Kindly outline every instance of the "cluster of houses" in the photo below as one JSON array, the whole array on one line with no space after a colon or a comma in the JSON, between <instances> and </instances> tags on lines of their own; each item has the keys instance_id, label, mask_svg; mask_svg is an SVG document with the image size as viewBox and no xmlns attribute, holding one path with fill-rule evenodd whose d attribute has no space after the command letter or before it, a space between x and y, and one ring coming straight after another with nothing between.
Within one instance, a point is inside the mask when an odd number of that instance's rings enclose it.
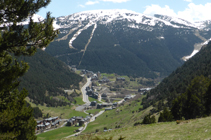
<instances>
[{"instance_id":1,"label":"cluster of houses","mask_svg":"<svg viewBox=\"0 0 211 140\"><path fill-rule=\"evenodd\" d=\"M125 101L132 99L134 97L131 95L126 95L124 98Z\"/></svg>"},{"instance_id":2,"label":"cluster of houses","mask_svg":"<svg viewBox=\"0 0 211 140\"><path fill-rule=\"evenodd\" d=\"M102 74L98 71L96 74L92 71L87 70L83 70L80 72L88 77L88 78L91 77L91 81L97 81L97 79L99 83L107 83L111 81L106 77L102 77L104 78L100 79L101 75ZM125 81L125 78L123 77L118 77L117 76L116 81ZM73 66L72 66L73 68L75 67Z\"/></svg>"},{"instance_id":3,"label":"cluster of houses","mask_svg":"<svg viewBox=\"0 0 211 140\"><path fill-rule=\"evenodd\" d=\"M107 96L106 92L105 94L104 92L101 96L102 98L106 98Z\"/></svg>"},{"instance_id":4,"label":"cluster of houses","mask_svg":"<svg viewBox=\"0 0 211 140\"><path fill-rule=\"evenodd\" d=\"M96 106L97 104L97 102L96 101L92 101L90 104L90 106Z\"/></svg>"},{"instance_id":5,"label":"cluster of houses","mask_svg":"<svg viewBox=\"0 0 211 140\"><path fill-rule=\"evenodd\" d=\"M138 88L138 93L139 91L141 95L142 94L152 89L153 88L140 88L139 90Z\"/></svg>"},{"instance_id":6,"label":"cluster of houses","mask_svg":"<svg viewBox=\"0 0 211 140\"><path fill-rule=\"evenodd\" d=\"M112 110L112 109L115 109L118 106L118 103L115 102L115 103L99 103L97 104L97 107L96 107L97 109L102 109L102 108L105 108L105 112L106 110ZM106 109L105 107L107 107ZM109 108L108 108L109 107Z\"/></svg>"},{"instance_id":7,"label":"cluster of houses","mask_svg":"<svg viewBox=\"0 0 211 140\"><path fill-rule=\"evenodd\" d=\"M85 75L89 78L90 76L91 78L98 77L99 77L100 73L99 71L96 75L93 71L85 70L80 71L83 72L81 73Z\"/></svg>"},{"instance_id":8,"label":"cluster of houses","mask_svg":"<svg viewBox=\"0 0 211 140\"><path fill-rule=\"evenodd\" d=\"M75 116L71 118L67 121L67 126L83 126L83 124L90 121L91 117L92 116L87 116L84 118L79 116L75 117Z\"/></svg>"},{"instance_id":9,"label":"cluster of houses","mask_svg":"<svg viewBox=\"0 0 211 140\"><path fill-rule=\"evenodd\" d=\"M105 108L105 112L107 110L111 110L116 108L118 105L118 103L117 102L113 103L97 103L96 101L92 101L90 104L90 106L96 107L96 109L100 109Z\"/></svg>"},{"instance_id":10,"label":"cluster of houses","mask_svg":"<svg viewBox=\"0 0 211 140\"><path fill-rule=\"evenodd\" d=\"M99 83L107 83L111 81L106 77L102 77L104 78L100 79L101 75L102 74L98 71L96 74L92 71L84 70L80 71L83 72L81 73L88 76L86 77L91 77L91 81L97 81L97 79Z\"/></svg>"},{"instance_id":11,"label":"cluster of houses","mask_svg":"<svg viewBox=\"0 0 211 140\"><path fill-rule=\"evenodd\" d=\"M91 78L91 81L97 81L98 79L98 82L102 84L103 83L107 83L111 81L106 77L104 76L101 80L100 78L101 74L100 76L100 72L96 73L98 74L94 74ZM100 80L99 81L99 79L100 79Z\"/></svg>"},{"instance_id":12,"label":"cluster of houses","mask_svg":"<svg viewBox=\"0 0 211 140\"><path fill-rule=\"evenodd\" d=\"M118 77L117 76L116 81L125 81L125 78L123 77Z\"/></svg>"},{"instance_id":13,"label":"cluster of houses","mask_svg":"<svg viewBox=\"0 0 211 140\"><path fill-rule=\"evenodd\" d=\"M98 80L98 76L95 74L91 77L91 81L93 81Z\"/></svg>"},{"instance_id":14,"label":"cluster of houses","mask_svg":"<svg viewBox=\"0 0 211 140\"><path fill-rule=\"evenodd\" d=\"M91 97L97 99L98 99L99 93L98 92L94 92L94 88L93 87L89 88L91 87L86 87L86 91L87 93L86 94Z\"/></svg>"},{"instance_id":15,"label":"cluster of houses","mask_svg":"<svg viewBox=\"0 0 211 140\"><path fill-rule=\"evenodd\" d=\"M61 120L57 117L51 117L46 119L38 121L37 122L37 126L35 131L44 130L49 129L56 126L60 124Z\"/></svg>"},{"instance_id":16,"label":"cluster of houses","mask_svg":"<svg viewBox=\"0 0 211 140\"><path fill-rule=\"evenodd\" d=\"M106 77L103 77L102 79L97 82L102 83L107 83L111 81Z\"/></svg>"},{"instance_id":17,"label":"cluster of houses","mask_svg":"<svg viewBox=\"0 0 211 140\"><path fill-rule=\"evenodd\" d=\"M97 74L93 74L91 77L91 81L98 80L101 76L101 74L98 70Z\"/></svg>"},{"instance_id":18,"label":"cluster of houses","mask_svg":"<svg viewBox=\"0 0 211 140\"><path fill-rule=\"evenodd\" d=\"M76 65L73 65L71 66L68 67L72 70L70 71L76 72L77 70Z\"/></svg>"}]
</instances>

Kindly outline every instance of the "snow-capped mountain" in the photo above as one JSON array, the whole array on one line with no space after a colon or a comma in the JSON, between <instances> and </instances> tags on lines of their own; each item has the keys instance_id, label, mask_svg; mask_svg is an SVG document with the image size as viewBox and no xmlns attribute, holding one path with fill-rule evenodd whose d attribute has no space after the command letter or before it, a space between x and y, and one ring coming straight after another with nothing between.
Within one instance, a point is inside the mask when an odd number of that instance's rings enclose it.
<instances>
[{"instance_id":1,"label":"snow-capped mountain","mask_svg":"<svg viewBox=\"0 0 211 140\"><path fill-rule=\"evenodd\" d=\"M134 24L140 24L152 26L156 26L156 25L161 27L164 25L171 26L177 28L191 28L189 27L198 28L205 28L206 24L210 24L211 21L201 22L192 23L183 19L162 15L154 15L154 17L148 16L143 14L128 10L121 10L117 9L119 10L97 10L81 12L77 13L67 16L63 16L56 19L57 25L58 26L60 26L60 28L67 28L71 26L69 25L88 22L91 24L96 24L94 23L103 24L108 24L115 21L127 21Z\"/></svg>"},{"instance_id":2,"label":"snow-capped mountain","mask_svg":"<svg viewBox=\"0 0 211 140\"><path fill-rule=\"evenodd\" d=\"M81 12L66 16L56 18L54 22L54 27L60 30L60 36L45 50L50 54L60 59L70 65L77 65L78 68L85 68L90 70L123 74L127 74L131 73L135 75L153 77L157 75L158 73L164 76L169 73L184 62L182 59L185 56L194 56L190 54L195 50L200 51L200 46L195 44L200 44L211 38L211 22L208 21L192 23L183 19L161 15L148 16L135 12L127 10L95 10L93 11L89 11Z\"/></svg>"}]
</instances>

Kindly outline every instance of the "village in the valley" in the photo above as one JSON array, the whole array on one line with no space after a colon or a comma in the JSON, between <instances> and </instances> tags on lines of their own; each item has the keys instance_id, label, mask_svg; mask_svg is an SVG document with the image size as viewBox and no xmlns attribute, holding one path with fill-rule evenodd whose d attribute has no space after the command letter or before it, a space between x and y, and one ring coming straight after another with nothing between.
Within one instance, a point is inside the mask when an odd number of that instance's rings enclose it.
<instances>
[{"instance_id":1,"label":"village in the valley","mask_svg":"<svg viewBox=\"0 0 211 140\"><path fill-rule=\"evenodd\" d=\"M74 110L79 111L86 113L87 115L86 117L78 116L74 116L70 118L59 118L58 116L52 117L47 118L42 120L37 120L37 124L36 131L37 134L49 131L60 127L67 126L71 127L72 126L78 127L78 129L74 132L78 132L77 134L81 133L85 129L89 122L92 122L100 115L105 111L107 111L118 108L118 106L129 100L133 98L138 94L142 94L147 91L151 89L152 88L140 88L135 91L125 91L117 90L116 91L115 86L124 85L126 81L127 80L123 77L116 77L115 79L109 80L112 78L107 78L106 76L102 76L100 72L95 73L91 71L85 70L80 70L80 75L87 78L87 81L85 85L81 88L81 93L82 91L84 105L77 106ZM97 114L93 114L85 112L88 110L92 110L93 109L97 109L102 110ZM75 72L77 70L74 66L70 69ZM89 98L95 99L95 101L89 101Z\"/></svg>"}]
</instances>

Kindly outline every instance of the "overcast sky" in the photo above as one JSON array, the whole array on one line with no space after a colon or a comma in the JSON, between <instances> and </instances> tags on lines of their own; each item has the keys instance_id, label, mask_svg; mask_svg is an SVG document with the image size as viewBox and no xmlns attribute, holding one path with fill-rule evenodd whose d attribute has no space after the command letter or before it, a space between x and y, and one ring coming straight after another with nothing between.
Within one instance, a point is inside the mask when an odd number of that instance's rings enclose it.
<instances>
[{"instance_id":1,"label":"overcast sky","mask_svg":"<svg viewBox=\"0 0 211 140\"><path fill-rule=\"evenodd\" d=\"M52 1L46 8L42 8L37 14L43 17L45 17L47 12L50 11L52 16L55 17L64 16L79 12L92 10L113 9L125 9L148 15L161 14L166 15L183 18L184 19L192 22L194 21L211 20L211 1L205 0L52 0Z\"/></svg>"}]
</instances>

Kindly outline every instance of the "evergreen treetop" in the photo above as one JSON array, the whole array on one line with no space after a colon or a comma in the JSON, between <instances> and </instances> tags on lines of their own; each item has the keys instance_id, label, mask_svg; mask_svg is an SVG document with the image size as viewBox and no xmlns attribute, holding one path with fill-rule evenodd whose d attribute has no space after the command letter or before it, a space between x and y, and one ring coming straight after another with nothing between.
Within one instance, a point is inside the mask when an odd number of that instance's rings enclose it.
<instances>
[{"instance_id":1,"label":"evergreen treetop","mask_svg":"<svg viewBox=\"0 0 211 140\"><path fill-rule=\"evenodd\" d=\"M17 79L25 74L24 73L29 69L28 64L23 61L19 63L14 56L28 55L29 56L33 55L36 51L37 48L42 48L47 46L57 35L58 31L53 29L52 22L53 24L53 18L51 18L50 13L48 13L46 19L37 23L33 22L32 17L40 8L47 6L50 2L50 0L0 0L0 139L17 139L26 140L36 139L35 132L36 123L33 117L31 108L26 106L26 104L24 100L28 93L26 90L18 91L18 88L20 81ZM26 21L29 17L29 25L27 26L22 25L20 22Z\"/></svg>"}]
</instances>

